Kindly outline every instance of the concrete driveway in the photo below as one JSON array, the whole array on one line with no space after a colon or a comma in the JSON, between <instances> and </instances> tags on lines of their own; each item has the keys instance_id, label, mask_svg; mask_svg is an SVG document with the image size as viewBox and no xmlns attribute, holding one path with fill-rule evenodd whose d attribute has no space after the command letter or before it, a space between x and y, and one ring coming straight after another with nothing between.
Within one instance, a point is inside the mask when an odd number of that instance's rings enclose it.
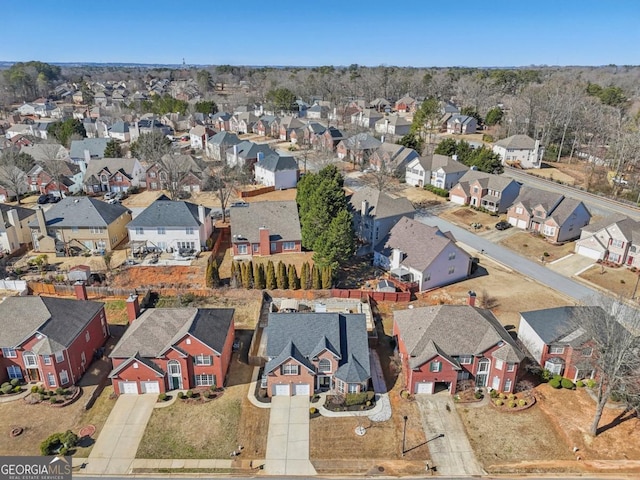
<instances>
[{"instance_id":1,"label":"concrete driveway","mask_svg":"<svg viewBox=\"0 0 640 480\"><path fill-rule=\"evenodd\" d=\"M102 474L121 475L129 473L139 445L158 397L158 394L144 394L140 395L120 395L103 428L89 456L83 473L90 474Z\"/></svg>"},{"instance_id":2,"label":"concrete driveway","mask_svg":"<svg viewBox=\"0 0 640 480\"><path fill-rule=\"evenodd\" d=\"M431 465L436 467L440 476L449 477L456 476L487 475L476 459L457 411L452 398L448 393L443 392L432 395L416 395L416 400L421 414L423 427L425 432L432 461ZM439 438L434 438L442 434Z\"/></svg>"},{"instance_id":3,"label":"concrete driveway","mask_svg":"<svg viewBox=\"0 0 640 480\"><path fill-rule=\"evenodd\" d=\"M269 426L266 452L265 473L269 475L294 475L299 476L316 475L316 471L309 460L309 416L310 400L308 396L273 396L271 403Z\"/></svg>"},{"instance_id":4,"label":"concrete driveway","mask_svg":"<svg viewBox=\"0 0 640 480\"><path fill-rule=\"evenodd\" d=\"M547 264L548 268L568 277L574 276L588 268L594 264L594 260L578 254L570 254Z\"/></svg>"}]
</instances>

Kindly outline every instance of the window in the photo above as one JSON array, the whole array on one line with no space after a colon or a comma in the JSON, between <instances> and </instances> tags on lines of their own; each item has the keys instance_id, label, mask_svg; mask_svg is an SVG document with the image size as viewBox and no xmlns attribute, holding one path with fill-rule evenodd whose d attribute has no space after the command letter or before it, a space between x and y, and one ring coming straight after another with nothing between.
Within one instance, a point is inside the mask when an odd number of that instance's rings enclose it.
<instances>
[{"instance_id":1,"label":"window","mask_svg":"<svg viewBox=\"0 0 640 480\"><path fill-rule=\"evenodd\" d=\"M339 393L345 394L345 383L341 381L337 381L337 386Z\"/></svg>"},{"instance_id":2,"label":"window","mask_svg":"<svg viewBox=\"0 0 640 480\"><path fill-rule=\"evenodd\" d=\"M459 358L459 362L461 365L465 365L472 364L473 362L473 357L470 355L466 355L464 356L460 356Z\"/></svg>"},{"instance_id":3,"label":"window","mask_svg":"<svg viewBox=\"0 0 640 480\"><path fill-rule=\"evenodd\" d=\"M69 383L69 379L68 374L66 370L62 370L61 372L60 370L60 384L63 385Z\"/></svg>"},{"instance_id":4,"label":"window","mask_svg":"<svg viewBox=\"0 0 640 480\"><path fill-rule=\"evenodd\" d=\"M92 227L91 226L90 231L92 234L101 234L105 233L106 229L106 227Z\"/></svg>"},{"instance_id":5,"label":"window","mask_svg":"<svg viewBox=\"0 0 640 480\"><path fill-rule=\"evenodd\" d=\"M198 374L200 375L195 375L195 385L198 386L211 386L216 384L215 381L215 375L211 374Z\"/></svg>"},{"instance_id":6,"label":"window","mask_svg":"<svg viewBox=\"0 0 640 480\"><path fill-rule=\"evenodd\" d=\"M254 244L253 243L252 248L253 253L258 253L259 251L259 244Z\"/></svg>"},{"instance_id":7,"label":"window","mask_svg":"<svg viewBox=\"0 0 640 480\"><path fill-rule=\"evenodd\" d=\"M237 246L238 254L247 254L247 245L245 244L241 244Z\"/></svg>"},{"instance_id":8,"label":"window","mask_svg":"<svg viewBox=\"0 0 640 480\"><path fill-rule=\"evenodd\" d=\"M275 252L277 249L277 244L275 242L271 242L270 247L270 252Z\"/></svg>"},{"instance_id":9,"label":"window","mask_svg":"<svg viewBox=\"0 0 640 480\"><path fill-rule=\"evenodd\" d=\"M286 364L282 366L282 374L285 375L298 375L299 371L299 366L297 365L290 364Z\"/></svg>"},{"instance_id":10,"label":"window","mask_svg":"<svg viewBox=\"0 0 640 480\"><path fill-rule=\"evenodd\" d=\"M85 335L85 339L87 343L90 341L90 334L88 330Z\"/></svg>"},{"instance_id":11,"label":"window","mask_svg":"<svg viewBox=\"0 0 640 480\"><path fill-rule=\"evenodd\" d=\"M47 383L49 387L54 387L56 386L56 382L55 375L51 372L50 371L47 375Z\"/></svg>"},{"instance_id":12,"label":"window","mask_svg":"<svg viewBox=\"0 0 640 480\"><path fill-rule=\"evenodd\" d=\"M132 365L132 368L137 369L139 368L139 366L138 362L134 362Z\"/></svg>"},{"instance_id":13,"label":"window","mask_svg":"<svg viewBox=\"0 0 640 480\"><path fill-rule=\"evenodd\" d=\"M623 248L624 244L624 243L622 240L612 239L611 245L614 247L619 248Z\"/></svg>"},{"instance_id":14,"label":"window","mask_svg":"<svg viewBox=\"0 0 640 480\"><path fill-rule=\"evenodd\" d=\"M507 371L509 372L511 372L515 371L516 367L516 364L514 363L508 363L507 366Z\"/></svg>"},{"instance_id":15,"label":"window","mask_svg":"<svg viewBox=\"0 0 640 480\"><path fill-rule=\"evenodd\" d=\"M331 364L330 360L326 359L321 359L319 362L318 367L318 371L321 373L330 373L331 371Z\"/></svg>"},{"instance_id":16,"label":"window","mask_svg":"<svg viewBox=\"0 0 640 480\"><path fill-rule=\"evenodd\" d=\"M549 353L552 354L563 354L564 352L564 347L562 346L551 346L549 350Z\"/></svg>"},{"instance_id":17,"label":"window","mask_svg":"<svg viewBox=\"0 0 640 480\"><path fill-rule=\"evenodd\" d=\"M121 175L117 175L116 178L116 182L122 182L123 178Z\"/></svg>"},{"instance_id":18,"label":"window","mask_svg":"<svg viewBox=\"0 0 640 480\"><path fill-rule=\"evenodd\" d=\"M440 372L442 367L442 363L438 361L434 361L430 363L430 372Z\"/></svg>"},{"instance_id":19,"label":"window","mask_svg":"<svg viewBox=\"0 0 640 480\"><path fill-rule=\"evenodd\" d=\"M151 189L153 190L157 190L158 188L158 186L157 182L151 182ZM155 174L154 175L155 177Z\"/></svg>"},{"instance_id":20,"label":"window","mask_svg":"<svg viewBox=\"0 0 640 480\"><path fill-rule=\"evenodd\" d=\"M82 351L81 354L81 362L82 366L86 365L86 355L84 351Z\"/></svg>"},{"instance_id":21,"label":"window","mask_svg":"<svg viewBox=\"0 0 640 480\"><path fill-rule=\"evenodd\" d=\"M543 231L544 235L548 236L552 236L555 235L556 228L552 226L545 225Z\"/></svg>"},{"instance_id":22,"label":"window","mask_svg":"<svg viewBox=\"0 0 640 480\"><path fill-rule=\"evenodd\" d=\"M144 233L144 228L142 227L136 227L135 229L135 233L138 235L143 235Z\"/></svg>"},{"instance_id":23,"label":"window","mask_svg":"<svg viewBox=\"0 0 640 480\"><path fill-rule=\"evenodd\" d=\"M22 379L23 375L21 370L18 366L14 365L10 365L12 366L7 367L7 370L9 379Z\"/></svg>"},{"instance_id":24,"label":"window","mask_svg":"<svg viewBox=\"0 0 640 480\"><path fill-rule=\"evenodd\" d=\"M496 359L495 365L496 369L501 370L503 369L503 366L504 362L502 360L498 359Z\"/></svg>"},{"instance_id":25,"label":"window","mask_svg":"<svg viewBox=\"0 0 640 480\"><path fill-rule=\"evenodd\" d=\"M507 379L505 382L504 387L504 392L510 392L512 387L512 381L511 379Z\"/></svg>"},{"instance_id":26,"label":"window","mask_svg":"<svg viewBox=\"0 0 640 480\"><path fill-rule=\"evenodd\" d=\"M200 354L194 356L194 364L197 365L212 365L213 361L212 356L208 355Z\"/></svg>"},{"instance_id":27,"label":"window","mask_svg":"<svg viewBox=\"0 0 640 480\"><path fill-rule=\"evenodd\" d=\"M431 278L431 274L429 273L425 273L427 274L424 274L423 282L429 282Z\"/></svg>"},{"instance_id":28,"label":"window","mask_svg":"<svg viewBox=\"0 0 640 480\"><path fill-rule=\"evenodd\" d=\"M24 352L23 355L23 360L25 368L29 369L38 367L36 355L31 352Z\"/></svg>"},{"instance_id":29,"label":"window","mask_svg":"<svg viewBox=\"0 0 640 480\"><path fill-rule=\"evenodd\" d=\"M348 384L348 392L351 393L358 393L359 389L359 385L357 384Z\"/></svg>"},{"instance_id":30,"label":"window","mask_svg":"<svg viewBox=\"0 0 640 480\"><path fill-rule=\"evenodd\" d=\"M51 356L47 355L46 355L44 356L43 357L43 361L44 365L51 365Z\"/></svg>"},{"instance_id":31,"label":"window","mask_svg":"<svg viewBox=\"0 0 640 480\"><path fill-rule=\"evenodd\" d=\"M152 178L156 178L156 173L157 172L153 171L149 173L149 177Z\"/></svg>"},{"instance_id":32,"label":"window","mask_svg":"<svg viewBox=\"0 0 640 480\"><path fill-rule=\"evenodd\" d=\"M283 242L283 250L287 251L288 250L295 250L295 242Z\"/></svg>"},{"instance_id":33,"label":"window","mask_svg":"<svg viewBox=\"0 0 640 480\"><path fill-rule=\"evenodd\" d=\"M166 230L165 227L158 227L157 230L157 234L162 235L166 234Z\"/></svg>"},{"instance_id":34,"label":"window","mask_svg":"<svg viewBox=\"0 0 640 480\"><path fill-rule=\"evenodd\" d=\"M187 227L186 230L186 234L189 235L193 235L194 233L194 228L192 227Z\"/></svg>"},{"instance_id":35,"label":"window","mask_svg":"<svg viewBox=\"0 0 640 480\"><path fill-rule=\"evenodd\" d=\"M581 350L583 351L581 352L582 356L587 357L588 357L592 356L593 350L593 348L589 347L587 347Z\"/></svg>"},{"instance_id":36,"label":"window","mask_svg":"<svg viewBox=\"0 0 640 480\"><path fill-rule=\"evenodd\" d=\"M448 271L449 274L453 274L455 271L455 267L450 267Z\"/></svg>"},{"instance_id":37,"label":"window","mask_svg":"<svg viewBox=\"0 0 640 480\"><path fill-rule=\"evenodd\" d=\"M59 351L55 352L55 357L56 363L60 363L64 361L64 355L62 351Z\"/></svg>"},{"instance_id":38,"label":"window","mask_svg":"<svg viewBox=\"0 0 640 480\"><path fill-rule=\"evenodd\" d=\"M16 358L17 356L15 349L11 348L2 348L2 352L4 357L7 358Z\"/></svg>"},{"instance_id":39,"label":"window","mask_svg":"<svg viewBox=\"0 0 640 480\"><path fill-rule=\"evenodd\" d=\"M522 214L523 212L523 208L521 207L516 207L515 212L516 210L516 214Z\"/></svg>"},{"instance_id":40,"label":"window","mask_svg":"<svg viewBox=\"0 0 640 480\"><path fill-rule=\"evenodd\" d=\"M454 260L456 256L456 253L454 252L450 252L448 257L450 261L451 260Z\"/></svg>"}]
</instances>

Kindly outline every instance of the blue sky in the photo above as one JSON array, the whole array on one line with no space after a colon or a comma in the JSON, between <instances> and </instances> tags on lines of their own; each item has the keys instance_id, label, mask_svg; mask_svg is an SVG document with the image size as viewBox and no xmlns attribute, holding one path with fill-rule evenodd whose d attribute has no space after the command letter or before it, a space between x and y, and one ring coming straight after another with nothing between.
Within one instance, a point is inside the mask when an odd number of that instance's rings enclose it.
<instances>
[{"instance_id":1,"label":"blue sky","mask_svg":"<svg viewBox=\"0 0 640 480\"><path fill-rule=\"evenodd\" d=\"M326 0L314 2L302 0L193 0L189 1L143 0L38 0L34 2L1 0L0 30L3 44L0 50L0 61L89 62L180 63L184 57L187 64L276 65L341 65L456 66L491 66L640 64L640 0L488 0L484 2L428 0L393 1L377 0Z\"/></svg>"}]
</instances>

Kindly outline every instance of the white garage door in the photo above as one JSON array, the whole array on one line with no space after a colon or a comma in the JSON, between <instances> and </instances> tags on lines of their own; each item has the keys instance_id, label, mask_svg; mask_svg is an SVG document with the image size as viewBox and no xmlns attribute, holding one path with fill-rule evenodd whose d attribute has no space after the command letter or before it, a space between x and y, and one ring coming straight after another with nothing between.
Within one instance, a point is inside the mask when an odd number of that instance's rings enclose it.
<instances>
[{"instance_id":1,"label":"white garage door","mask_svg":"<svg viewBox=\"0 0 640 480\"><path fill-rule=\"evenodd\" d=\"M597 260L602 258L601 252L598 251L587 247L585 246L579 245L577 251L578 254L592 259Z\"/></svg>"},{"instance_id":2,"label":"white garage door","mask_svg":"<svg viewBox=\"0 0 640 480\"><path fill-rule=\"evenodd\" d=\"M453 195L452 194L449 198L449 200L453 203L461 205L464 205L466 200L466 198L464 197Z\"/></svg>"},{"instance_id":3,"label":"white garage door","mask_svg":"<svg viewBox=\"0 0 640 480\"><path fill-rule=\"evenodd\" d=\"M518 228L525 229L527 228L527 221L525 220L520 219L517 221L517 225L516 225Z\"/></svg>"},{"instance_id":4,"label":"white garage door","mask_svg":"<svg viewBox=\"0 0 640 480\"><path fill-rule=\"evenodd\" d=\"M286 396L290 396L290 386L288 385L274 385L274 389L273 394L277 396L285 395Z\"/></svg>"},{"instance_id":5,"label":"white garage door","mask_svg":"<svg viewBox=\"0 0 640 480\"><path fill-rule=\"evenodd\" d=\"M433 392L433 382L421 382L416 384L416 393L419 394L432 394Z\"/></svg>"},{"instance_id":6,"label":"white garage door","mask_svg":"<svg viewBox=\"0 0 640 480\"><path fill-rule=\"evenodd\" d=\"M307 384L296 384L294 390L294 395L303 395L310 396L310 386Z\"/></svg>"},{"instance_id":7,"label":"white garage door","mask_svg":"<svg viewBox=\"0 0 640 480\"><path fill-rule=\"evenodd\" d=\"M142 382L141 383L141 393L160 393L159 381L144 381Z\"/></svg>"},{"instance_id":8,"label":"white garage door","mask_svg":"<svg viewBox=\"0 0 640 480\"><path fill-rule=\"evenodd\" d=\"M121 381L120 384L120 393L123 394L138 394L138 387L136 382L127 382Z\"/></svg>"}]
</instances>

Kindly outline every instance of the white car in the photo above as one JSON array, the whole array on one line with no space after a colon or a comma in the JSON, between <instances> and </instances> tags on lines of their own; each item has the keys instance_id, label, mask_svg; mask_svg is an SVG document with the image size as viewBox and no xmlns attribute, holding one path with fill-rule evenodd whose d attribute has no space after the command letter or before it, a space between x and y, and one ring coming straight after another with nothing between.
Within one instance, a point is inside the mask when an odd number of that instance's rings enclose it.
<instances>
[{"instance_id":1,"label":"white car","mask_svg":"<svg viewBox=\"0 0 640 480\"><path fill-rule=\"evenodd\" d=\"M110 200L115 198L117 194L115 193L117 192L107 192L106 194L105 192L104 199L106 200Z\"/></svg>"}]
</instances>

